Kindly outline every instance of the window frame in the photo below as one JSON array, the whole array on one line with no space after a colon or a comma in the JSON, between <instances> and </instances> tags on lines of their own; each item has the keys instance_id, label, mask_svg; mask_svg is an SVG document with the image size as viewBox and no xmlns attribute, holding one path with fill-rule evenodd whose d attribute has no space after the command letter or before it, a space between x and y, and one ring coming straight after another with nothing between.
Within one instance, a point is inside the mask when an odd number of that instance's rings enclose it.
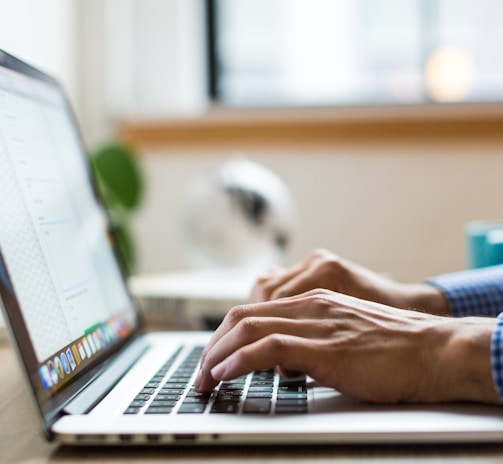
<instances>
[{"instance_id":1,"label":"window frame","mask_svg":"<svg viewBox=\"0 0 503 464\"><path fill-rule=\"evenodd\" d=\"M343 108L361 108L365 111L368 108L397 108L418 107L457 106L461 109L475 106L479 108L485 106L489 107L497 105L503 107L503 99L491 101L487 100L452 102L435 101L427 96L423 102L414 102L366 103L342 104L327 103L326 105L318 105L278 104L250 106L244 105L233 105L222 102L219 92L219 69L217 61L218 55L218 16L217 8L218 0L204 0L206 24L206 32L207 77L208 95L211 105L242 111L244 110L269 109L289 109L301 111L305 108L309 109L314 108L329 108L334 109Z\"/></svg>"}]
</instances>

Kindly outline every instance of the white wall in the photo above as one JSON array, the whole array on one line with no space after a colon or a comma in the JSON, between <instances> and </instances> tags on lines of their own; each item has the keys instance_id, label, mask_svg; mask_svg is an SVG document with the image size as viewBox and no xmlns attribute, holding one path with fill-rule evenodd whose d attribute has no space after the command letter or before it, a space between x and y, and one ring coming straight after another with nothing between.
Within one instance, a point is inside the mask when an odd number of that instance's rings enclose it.
<instances>
[{"instance_id":1,"label":"white wall","mask_svg":"<svg viewBox=\"0 0 503 464\"><path fill-rule=\"evenodd\" d=\"M474 142L430 143L387 144L311 147L257 147L243 150L249 158L268 167L281 176L291 189L299 211L299 228L287 261L294 262L312 248L323 245L344 256L405 281L421 279L429 275L458 270L465 267L464 223L476 218L503 218L503 145ZM143 210L137 218L135 225L142 256L140 270L144 272L155 272L175 269L186 265L180 245L180 221L184 194L190 181L233 155L228 149L215 147L211 149L151 151L142 156L149 182L148 196Z\"/></svg>"},{"instance_id":2,"label":"white wall","mask_svg":"<svg viewBox=\"0 0 503 464\"><path fill-rule=\"evenodd\" d=\"M76 12L77 0L0 0L0 48L49 72L60 79L73 102L78 104L77 48L77 31Z\"/></svg>"},{"instance_id":3,"label":"white wall","mask_svg":"<svg viewBox=\"0 0 503 464\"><path fill-rule=\"evenodd\" d=\"M79 36L79 71L81 100L78 111L87 145L92 148L112 137L117 127L124 119L154 119L170 116L198 114L205 109L207 103L205 73L203 0L78 0Z\"/></svg>"}]
</instances>

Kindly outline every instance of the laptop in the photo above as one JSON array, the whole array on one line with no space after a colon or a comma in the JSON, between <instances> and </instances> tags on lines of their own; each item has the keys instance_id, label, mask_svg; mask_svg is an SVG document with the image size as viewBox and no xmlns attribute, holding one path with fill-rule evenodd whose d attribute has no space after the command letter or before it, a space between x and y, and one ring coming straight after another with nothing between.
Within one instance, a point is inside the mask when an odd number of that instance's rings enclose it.
<instances>
[{"instance_id":1,"label":"laptop","mask_svg":"<svg viewBox=\"0 0 503 464\"><path fill-rule=\"evenodd\" d=\"M201 351L211 334L207 332L176 332L144 333L140 316L127 288L109 231L107 217L97 195L81 138L63 91L55 79L6 53L0 51L0 292L5 321L41 425L48 439L78 445L146 444L150 445L275 444L433 442L487 442L503 440L503 409L474 404L386 406L361 403L303 377L282 378L273 370L256 372L218 385L212 393L200 394L192 386Z\"/></svg>"}]
</instances>

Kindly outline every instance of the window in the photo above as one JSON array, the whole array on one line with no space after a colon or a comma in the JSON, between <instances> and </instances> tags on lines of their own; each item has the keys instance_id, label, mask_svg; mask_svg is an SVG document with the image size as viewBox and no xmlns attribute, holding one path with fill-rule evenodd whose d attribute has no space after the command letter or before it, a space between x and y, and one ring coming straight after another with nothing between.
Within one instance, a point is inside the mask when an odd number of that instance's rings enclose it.
<instances>
[{"instance_id":1,"label":"window","mask_svg":"<svg viewBox=\"0 0 503 464\"><path fill-rule=\"evenodd\" d=\"M208 0L211 90L212 96L223 105L242 107L265 106L307 106L413 104L433 102L482 102L503 101L503 3L499 0Z\"/></svg>"}]
</instances>

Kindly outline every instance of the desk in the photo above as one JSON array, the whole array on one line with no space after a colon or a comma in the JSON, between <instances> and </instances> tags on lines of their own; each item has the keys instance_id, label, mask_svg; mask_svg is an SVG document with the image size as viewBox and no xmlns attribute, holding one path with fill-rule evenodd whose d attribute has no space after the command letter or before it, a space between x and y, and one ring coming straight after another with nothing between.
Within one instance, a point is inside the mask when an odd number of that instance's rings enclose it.
<instances>
[{"instance_id":1,"label":"desk","mask_svg":"<svg viewBox=\"0 0 503 464\"><path fill-rule=\"evenodd\" d=\"M339 462L366 463L370 462L411 463L463 463L470 464L503 462L503 443L499 445L399 446L332 446L274 447L264 448L256 447L187 449L179 448L76 448L59 446L46 441L39 429L37 420L32 412L28 397L24 387L14 354L4 341L0 346L0 463L88 463L157 463L169 461L171 463L261 463L265 461L275 463L320 463Z\"/></svg>"}]
</instances>

